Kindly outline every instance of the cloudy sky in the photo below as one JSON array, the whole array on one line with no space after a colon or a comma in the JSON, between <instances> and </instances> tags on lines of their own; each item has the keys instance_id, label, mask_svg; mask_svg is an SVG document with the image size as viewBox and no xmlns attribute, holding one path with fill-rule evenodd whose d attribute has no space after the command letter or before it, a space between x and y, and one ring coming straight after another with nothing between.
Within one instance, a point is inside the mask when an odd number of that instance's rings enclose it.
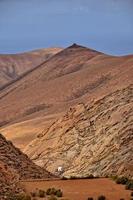
<instances>
[{"instance_id":1,"label":"cloudy sky","mask_svg":"<svg viewBox=\"0 0 133 200\"><path fill-rule=\"evenodd\" d=\"M65 47L70 45L73 43L77 43L110 54L116 55L133 54L133 0L0 0L0 53L16 53L30 50L38 48L51 47Z\"/></svg>"}]
</instances>

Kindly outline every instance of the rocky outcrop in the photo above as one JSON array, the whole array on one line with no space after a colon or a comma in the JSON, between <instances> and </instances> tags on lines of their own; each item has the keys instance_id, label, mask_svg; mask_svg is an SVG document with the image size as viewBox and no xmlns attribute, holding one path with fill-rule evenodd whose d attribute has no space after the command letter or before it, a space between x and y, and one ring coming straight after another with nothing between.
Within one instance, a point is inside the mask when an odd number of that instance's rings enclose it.
<instances>
[{"instance_id":1,"label":"rocky outcrop","mask_svg":"<svg viewBox=\"0 0 133 200\"><path fill-rule=\"evenodd\" d=\"M62 117L54 123L44 132L39 135L25 150L28 156L37 164L45 168L51 172L54 173L59 166L63 166L64 170L63 176L85 176L92 174L102 176L114 174L125 175L129 177L133 176L133 156L132 158L133 150L133 86L131 85L124 89L118 90L91 104L79 104L73 107Z\"/></svg>"}]
</instances>

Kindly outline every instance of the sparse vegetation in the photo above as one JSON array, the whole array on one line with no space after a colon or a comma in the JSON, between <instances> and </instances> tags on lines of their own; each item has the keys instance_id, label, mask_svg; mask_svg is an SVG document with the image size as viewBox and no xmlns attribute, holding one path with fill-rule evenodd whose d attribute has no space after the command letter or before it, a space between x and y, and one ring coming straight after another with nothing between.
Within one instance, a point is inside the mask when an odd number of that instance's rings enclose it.
<instances>
[{"instance_id":1,"label":"sparse vegetation","mask_svg":"<svg viewBox=\"0 0 133 200\"><path fill-rule=\"evenodd\" d=\"M133 180L128 180L125 187L127 190L133 190Z\"/></svg>"},{"instance_id":2,"label":"sparse vegetation","mask_svg":"<svg viewBox=\"0 0 133 200\"><path fill-rule=\"evenodd\" d=\"M98 200L106 200L106 197L103 195L102 195L98 197Z\"/></svg>"},{"instance_id":3,"label":"sparse vegetation","mask_svg":"<svg viewBox=\"0 0 133 200\"><path fill-rule=\"evenodd\" d=\"M50 200L58 200L57 197L56 197L52 195L47 199Z\"/></svg>"},{"instance_id":4,"label":"sparse vegetation","mask_svg":"<svg viewBox=\"0 0 133 200\"><path fill-rule=\"evenodd\" d=\"M45 193L46 194L44 190L39 190L38 192L38 196L41 198L45 197Z\"/></svg>"},{"instance_id":5,"label":"sparse vegetation","mask_svg":"<svg viewBox=\"0 0 133 200\"><path fill-rule=\"evenodd\" d=\"M128 182L128 178L124 177L120 177L116 179L116 183L119 184L123 184L124 185Z\"/></svg>"},{"instance_id":6,"label":"sparse vegetation","mask_svg":"<svg viewBox=\"0 0 133 200\"><path fill-rule=\"evenodd\" d=\"M126 177L122 177L112 176L114 177L110 177L118 184L122 184L125 185L125 189L128 190L133 190L133 180L131 180Z\"/></svg>"},{"instance_id":7,"label":"sparse vegetation","mask_svg":"<svg viewBox=\"0 0 133 200\"><path fill-rule=\"evenodd\" d=\"M31 196L34 197L36 197L36 192L31 192Z\"/></svg>"},{"instance_id":8,"label":"sparse vegetation","mask_svg":"<svg viewBox=\"0 0 133 200\"><path fill-rule=\"evenodd\" d=\"M63 193L60 189L56 191L56 196L58 197L62 197L63 195Z\"/></svg>"},{"instance_id":9,"label":"sparse vegetation","mask_svg":"<svg viewBox=\"0 0 133 200\"><path fill-rule=\"evenodd\" d=\"M31 197L29 195L23 194L19 194L15 195L10 195L8 199L9 200L31 200Z\"/></svg>"}]
</instances>

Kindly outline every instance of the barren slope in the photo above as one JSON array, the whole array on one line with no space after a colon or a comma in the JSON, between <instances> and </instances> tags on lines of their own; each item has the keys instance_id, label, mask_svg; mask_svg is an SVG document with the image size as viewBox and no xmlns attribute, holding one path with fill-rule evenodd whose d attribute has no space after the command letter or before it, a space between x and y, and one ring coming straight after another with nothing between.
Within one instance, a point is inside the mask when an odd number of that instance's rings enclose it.
<instances>
[{"instance_id":1,"label":"barren slope","mask_svg":"<svg viewBox=\"0 0 133 200\"><path fill-rule=\"evenodd\" d=\"M21 192L22 190L19 185L18 182L18 176L13 169L8 167L5 163L1 162L0 163L0 200L3 200L8 199L7 196L7 195L12 194L14 194L18 192Z\"/></svg>"},{"instance_id":2,"label":"barren slope","mask_svg":"<svg viewBox=\"0 0 133 200\"><path fill-rule=\"evenodd\" d=\"M47 49L43 49L34 51L28 53L9 55L0 55L0 89L4 88L7 85L13 81L17 79L22 75L28 71L31 70L40 64L48 59L52 56L57 53L62 49L59 48L45 48Z\"/></svg>"},{"instance_id":3,"label":"barren slope","mask_svg":"<svg viewBox=\"0 0 133 200\"><path fill-rule=\"evenodd\" d=\"M41 166L54 173L57 170L58 166L63 166L65 176L86 176L90 174L101 176L116 174L121 175L125 175L131 177L133 177L133 105L133 86L129 86L124 89L116 91L99 100L95 102L90 107L90 104L78 104L77 106L73 107L62 117L54 123L45 131L40 134L25 150L26 154L37 164Z\"/></svg>"},{"instance_id":4,"label":"barren slope","mask_svg":"<svg viewBox=\"0 0 133 200\"><path fill-rule=\"evenodd\" d=\"M16 175L21 179L26 179L33 178L31 179L44 178L53 177L53 175L46 171L47 170L42 169L38 166L37 166L23 153L17 148L9 141L7 141L0 133L0 162L5 163L3 164L13 170Z\"/></svg>"},{"instance_id":5,"label":"barren slope","mask_svg":"<svg viewBox=\"0 0 133 200\"><path fill-rule=\"evenodd\" d=\"M56 119L64 113L71 106L81 102L88 102L88 103L105 96L112 92L125 87L132 83L133 71L133 56L115 57L106 55L90 49L76 45L73 45L57 54L30 73L4 90L0 94L0 119L1 131L17 145L22 148L26 145L47 127Z\"/></svg>"}]
</instances>

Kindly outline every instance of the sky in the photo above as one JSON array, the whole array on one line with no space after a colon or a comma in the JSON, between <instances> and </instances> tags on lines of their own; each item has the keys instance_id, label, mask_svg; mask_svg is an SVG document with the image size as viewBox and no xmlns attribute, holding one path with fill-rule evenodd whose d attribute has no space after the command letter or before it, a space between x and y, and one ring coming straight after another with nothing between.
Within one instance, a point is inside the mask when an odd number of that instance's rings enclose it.
<instances>
[{"instance_id":1,"label":"sky","mask_svg":"<svg viewBox=\"0 0 133 200\"><path fill-rule=\"evenodd\" d=\"M108 54L115 55L120 55L133 54L133 0L0 0L0 53L17 53L31 50L40 48L55 47L67 47L73 43L77 43L84 46L101 51Z\"/></svg>"}]
</instances>

